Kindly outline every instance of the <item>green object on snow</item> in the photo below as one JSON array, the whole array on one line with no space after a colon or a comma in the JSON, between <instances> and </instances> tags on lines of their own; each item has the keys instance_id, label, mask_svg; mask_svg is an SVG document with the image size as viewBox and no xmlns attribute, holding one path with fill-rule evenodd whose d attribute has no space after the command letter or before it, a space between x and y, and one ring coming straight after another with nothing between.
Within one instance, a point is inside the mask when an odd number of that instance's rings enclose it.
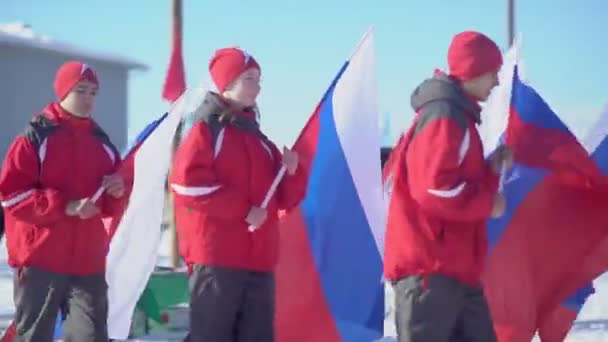
<instances>
[{"instance_id":1,"label":"green object on snow","mask_svg":"<svg viewBox=\"0 0 608 342\"><path fill-rule=\"evenodd\" d=\"M154 271L147 284L145 289L136 305L136 309L141 311L150 319L159 324L165 324L162 320L162 313L167 311L171 307L179 304L188 303L189 299L188 276L186 272L163 271Z\"/></svg>"}]
</instances>

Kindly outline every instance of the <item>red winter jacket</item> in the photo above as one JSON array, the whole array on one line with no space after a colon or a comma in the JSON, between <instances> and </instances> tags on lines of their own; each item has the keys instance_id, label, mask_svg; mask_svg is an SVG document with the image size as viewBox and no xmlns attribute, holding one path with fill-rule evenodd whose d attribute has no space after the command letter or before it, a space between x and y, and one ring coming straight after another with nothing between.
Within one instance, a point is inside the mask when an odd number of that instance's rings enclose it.
<instances>
[{"instance_id":1,"label":"red winter jacket","mask_svg":"<svg viewBox=\"0 0 608 342\"><path fill-rule=\"evenodd\" d=\"M105 133L92 120L77 118L66 112L57 104L51 104L31 122L24 134L16 138L10 147L5 158L0 177L0 199L5 212L7 244L9 257L8 263L13 267L33 266L55 273L82 275L104 272L106 255L108 250L108 234L102 222L102 215L85 220L65 215L67 204L72 201L92 196L100 186L104 176L114 172L120 160L120 156ZM112 215L123 207L124 201L104 195L96 203L105 215Z\"/></svg>"},{"instance_id":2,"label":"red winter jacket","mask_svg":"<svg viewBox=\"0 0 608 342\"><path fill-rule=\"evenodd\" d=\"M208 93L197 120L176 152L170 183L175 196L175 211L180 251L188 265L201 264L257 271L273 271L278 257L278 210L294 207L303 199L306 187L306 176L300 167L294 176L285 175L268 207L268 217L266 223L255 232L250 233L245 219L252 206L260 206L281 165L281 154L274 144L259 132L254 112L239 113L228 119L226 106L216 94Z\"/></svg>"},{"instance_id":3,"label":"red winter jacket","mask_svg":"<svg viewBox=\"0 0 608 342\"><path fill-rule=\"evenodd\" d=\"M395 281L411 275L426 275L437 273L451 277L470 285L479 285L487 250L486 221L490 216L495 195L498 189L498 177L484 160L482 145L476 126L480 121L480 107L463 93L458 82L441 73L423 83L412 93L412 106L417 113L417 117L398 148L392 175L393 186L390 203L386 236L385 261L384 269L386 278Z\"/></svg>"}]
</instances>

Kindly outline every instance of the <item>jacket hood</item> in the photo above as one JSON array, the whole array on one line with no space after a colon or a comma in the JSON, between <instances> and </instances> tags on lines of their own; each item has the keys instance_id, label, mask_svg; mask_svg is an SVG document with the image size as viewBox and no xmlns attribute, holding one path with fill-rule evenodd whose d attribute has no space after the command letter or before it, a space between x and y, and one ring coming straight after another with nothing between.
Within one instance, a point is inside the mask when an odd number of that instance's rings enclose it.
<instances>
[{"instance_id":1,"label":"jacket hood","mask_svg":"<svg viewBox=\"0 0 608 342\"><path fill-rule=\"evenodd\" d=\"M432 77L422 82L414 91L411 96L411 107L417 112L424 106L429 103L437 101L447 101L464 110L476 123L480 123L480 115L481 109L478 104L468 97L463 90L458 81L442 73L437 73Z\"/></svg>"}]
</instances>

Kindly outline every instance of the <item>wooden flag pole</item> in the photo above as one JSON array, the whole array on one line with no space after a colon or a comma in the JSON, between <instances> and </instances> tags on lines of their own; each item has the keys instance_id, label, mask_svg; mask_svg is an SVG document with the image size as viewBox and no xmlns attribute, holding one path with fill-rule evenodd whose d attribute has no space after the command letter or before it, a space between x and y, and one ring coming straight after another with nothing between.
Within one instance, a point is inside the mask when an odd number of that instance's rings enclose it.
<instances>
[{"instance_id":1,"label":"wooden flag pole","mask_svg":"<svg viewBox=\"0 0 608 342\"><path fill-rule=\"evenodd\" d=\"M167 190L168 192L170 209L170 227L169 227L171 234L171 266L175 271L180 265L180 261L177 232L173 196L169 186ZM181 39L182 35L182 0L172 0L172 39ZM173 154L176 150L181 138L182 122L180 122L173 140ZM182 44L182 42L177 42L173 41L172 44Z\"/></svg>"}]
</instances>

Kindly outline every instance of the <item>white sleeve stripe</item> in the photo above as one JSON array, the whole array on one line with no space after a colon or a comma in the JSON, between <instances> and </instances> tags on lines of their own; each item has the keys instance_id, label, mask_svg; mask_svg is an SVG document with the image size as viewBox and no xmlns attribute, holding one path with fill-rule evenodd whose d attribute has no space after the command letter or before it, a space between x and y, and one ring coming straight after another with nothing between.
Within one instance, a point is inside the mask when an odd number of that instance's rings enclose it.
<instances>
[{"instance_id":1,"label":"white sleeve stripe","mask_svg":"<svg viewBox=\"0 0 608 342\"><path fill-rule=\"evenodd\" d=\"M431 194L443 198L453 198L459 195L465 188L466 182L463 182L453 188L448 190L442 190L430 189L426 190ZM459 149L458 163L459 167L462 163L467 153L470 146L470 137L469 130L467 128Z\"/></svg>"},{"instance_id":2,"label":"white sleeve stripe","mask_svg":"<svg viewBox=\"0 0 608 342\"><path fill-rule=\"evenodd\" d=\"M273 158L274 160L274 157L272 152L269 146L261 140L260 141L260 142L263 147L267 152L272 160Z\"/></svg>"},{"instance_id":3,"label":"white sleeve stripe","mask_svg":"<svg viewBox=\"0 0 608 342\"><path fill-rule=\"evenodd\" d=\"M39 148L38 155L40 164L41 166L44 161L46 156L47 149L47 146L48 138L45 138Z\"/></svg>"},{"instance_id":4,"label":"white sleeve stripe","mask_svg":"<svg viewBox=\"0 0 608 342\"><path fill-rule=\"evenodd\" d=\"M438 197L447 198L453 198L457 196L464 190L466 183L467 182L462 182L457 186L451 189L447 190L441 190L429 189L427 190L429 193Z\"/></svg>"},{"instance_id":5,"label":"white sleeve stripe","mask_svg":"<svg viewBox=\"0 0 608 342\"><path fill-rule=\"evenodd\" d=\"M214 150L214 159L217 158L222 147L224 136L225 132L223 127L218 134L217 139L215 143Z\"/></svg>"},{"instance_id":6,"label":"white sleeve stripe","mask_svg":"<svg viewBox=\"0 0 608 342\"><path fill-rule=\"evenodd\" d=\"M220 185L208 187L190 187L172 183L171 186L172 188L177 194L187 196L195 197L199 196L203 196L211 194L221 188Z\"/></svg>"},{"instance_id":7,"label":"white sleeve stripe","mask_svg":"<svg viewBox=\"0 0 608 342\"><path fill-rule=\"evenodd\" d=\"M470 146L470 136L469 131L467 128L465 131L465 136L464 134L463 140L460 146L459 153L458 165L460 166L462 163Z\"/></svg>"},{"instance_id":8,"label":"white sleeve stripe","mask_svg":"<svg viewBox=\"0 0 608 342\"><path fill-rule=\"evenodd\" d=\"M28 197L33 194L34 194L34 190L30 189L14 196L11 198L4 201L0 202L1 206L5 208L11 207L23 201Z\"/></svg>"}]
</instances>

